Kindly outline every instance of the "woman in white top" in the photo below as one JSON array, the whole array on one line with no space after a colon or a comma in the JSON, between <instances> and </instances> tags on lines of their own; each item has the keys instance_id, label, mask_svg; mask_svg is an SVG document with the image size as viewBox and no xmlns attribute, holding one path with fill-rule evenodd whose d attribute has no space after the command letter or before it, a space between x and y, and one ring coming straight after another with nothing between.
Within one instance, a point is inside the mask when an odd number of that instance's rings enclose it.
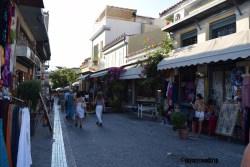
<instances>
[{"instance_id":1,"label":"woman in white top","mask_svg":"<svg viewBox=\"0 0 250 167\"><path fill-rule=\"evenodd\" d=\"M86 104L84 99L79 92L78 94L77 92L76 99L76 119L75 126L77 127L79 123L80 128L82 128L82 124L85 114Z\"/></svg>"}]
</instances>

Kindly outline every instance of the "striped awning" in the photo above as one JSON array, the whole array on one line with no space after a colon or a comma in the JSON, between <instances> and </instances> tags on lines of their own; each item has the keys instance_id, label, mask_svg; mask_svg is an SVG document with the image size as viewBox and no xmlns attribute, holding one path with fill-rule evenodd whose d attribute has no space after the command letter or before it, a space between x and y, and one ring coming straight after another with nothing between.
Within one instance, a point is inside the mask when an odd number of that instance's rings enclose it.
<instances>
[{"instance_id":1,"label":"striped awning","mask_svg":"<svg viewBox=\"0 0 250 167\"><path fill-rule=\"evenodd\" d=\"M102 71L96 72L90 75L90 78L96 78L104 76L109 72L106 70Z\"/></svg>"},{"instance_id":2,"label":"striped awning","mask_svg":"<svg viewBox=\"0 0 250 167\"><path fill-rule=\"evenodd\" d=\"M126 69L126 70L125 72L121 74L120 79L123 80L135 79L139 79L146 78L146 77L143 73L143 69L144 71L143 67L131 67L133 68Z\"/></svg>"}]
</instances>

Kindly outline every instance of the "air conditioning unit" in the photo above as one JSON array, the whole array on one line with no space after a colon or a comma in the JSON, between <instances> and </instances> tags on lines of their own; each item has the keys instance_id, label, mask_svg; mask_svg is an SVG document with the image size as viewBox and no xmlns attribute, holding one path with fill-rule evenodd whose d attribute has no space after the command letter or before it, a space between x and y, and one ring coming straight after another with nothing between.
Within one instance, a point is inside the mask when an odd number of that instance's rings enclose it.
<instances>
[{"instance_id":1,"label":"air conditioning unit","mask_svg":"<svg viewBox=\"0 0 250 167\"><path fill-rule=\"evenodd\" d=\"M174 14L174 22L176 22L182 19L186 16L186 12L185 9L183 9Z\"/></svg>"}]
</instances>

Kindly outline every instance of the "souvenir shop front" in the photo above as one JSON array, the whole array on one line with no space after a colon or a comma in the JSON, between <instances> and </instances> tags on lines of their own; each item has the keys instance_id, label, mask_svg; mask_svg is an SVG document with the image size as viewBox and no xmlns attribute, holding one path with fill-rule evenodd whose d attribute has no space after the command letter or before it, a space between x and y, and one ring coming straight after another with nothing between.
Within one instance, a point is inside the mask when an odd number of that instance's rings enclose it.
<instances>
[{"instance_id":1,"label":"souvenir shop front","mask_svg":"<svg viewBox=\"0 0 250 167\"><path fill-rule=\"evenodd\" d=\"M204 100L207 105L212 102L214 109L216 118L211 133L214 134L236 138L247 143L249 140L249 114L250 92L249 88L250 84L249 79L250 79L249 74L250 58L239 58L235 60L230 60L220 61L216 63L211 62L200 64L187 64L187 66L183 64L178 65L178 58L174 65L169 64L162 68L162 64L157 68L160 70L164 70L166 74L164 77L166 81L164 93L166 103L169 107L173 103L180 106L181 110L186 113L190 127L190 129L194 110L190 102L194 102L196 94L201 94L204 98ZM209 113L205 115L205 119L209 120ZM167 61L165 58L165 64ZM203 131L207 131L207 129Z\"/></svg>"},{"instance_id":2,"label":"souvenir shop front","mask_svg":"<svg viewBox=\"0 0 250 167\"><path fill-rule=\"evenodd\" d=\"M14 69L15 59L14 53L15 43L14 35L16 22L15 5L10 1L6 0L2 0L0 3L0 67L0 108L0 153L1 151L0 160L0 166L6 167L11 166L26 166L31 165L32 161L31 160L30 137L30 125L29 108L21 108L19 104L20 100L16 101L13 97L11 97L9 92L12 90L13 86L13 77L12 79Z\"/></svg>"}]
</instances>

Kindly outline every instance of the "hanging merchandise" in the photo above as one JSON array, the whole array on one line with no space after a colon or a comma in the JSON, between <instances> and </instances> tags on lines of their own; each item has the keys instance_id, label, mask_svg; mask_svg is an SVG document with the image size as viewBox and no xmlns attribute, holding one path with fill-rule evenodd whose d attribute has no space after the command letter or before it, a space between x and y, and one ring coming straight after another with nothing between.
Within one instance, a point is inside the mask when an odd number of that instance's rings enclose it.
<instances>
[{"instance_id":1,"label":"hanging merchandise","mask_svg":"<svg viewBox=\"0 0 250 167\"><path fill-rule=\"evenodd\" d=\"M3 129L3 121L0 117L0 156L1 154L0 159L0 163L1 167L9 167L7 155L6 148L4 140Z\"/></svg>"},{"instance_id":2,"label":"hanging merchandise","mask_svg":"<svg viewBox=\"0 0 250 167\"><path fill-rule=\"evenodd\" d=\"M11 79L10 66L10 62L11 50L10 46L7 46L5 52L5 65L4 63L2 70L3 68L2 74L2 78L4 82L4 86L7 87L11 86L10 85Z\"/></svg>"},{"instance_id":3,"label":"hanging merchandise","mask_svg":"<svg viewBox=\"0 0 250 167\"><path fill-rule=\"evenodd\" d=\"M247 107L250 108L250 92L249 94L250 90L250 74L246 75L243 75L243 79L242 92L242 105L243 107Z\"/></svg>"},{"instance_id":4,"label":"hanging merchandise","mask_svg":"<svg viewBox=\"0 0 250 167\"><path fill-rule=\"evenodd\" d=\"M21 109L22 115L21 129L20 133L19 142L18 150L17 161L17 167L30 167L32 164L31 153L31 149L30 132L30 112L28 108L26 107Z\"/></svg>"},{"instance_id":5,"label":"hanging merchandise","mask_svg":"<svg viewBox=\"0 0 250 167\"><path fill-rule=\"evenodd\" d=\"M10 6L11 20L10 18L11 22L9 37L9 41L11 50L10 61L10 72L13 73L14 73L15 69L14 69L16 61L15 62L16 58L15 54L14 50L15 52L16 40L16 33L17 21L17 17L15 11L15 6Z\"/></svg>"},{"instance_id":6,"label":"hanging merchandise","mask_svg":"<svg viewBox=\"0 0 250 167\"><path fill-rule=\"evenodd\" d=\"M203 78L198 78L197 81L196 94L201 94L204 98L205 91L205 87L204 89L205 83L205 79Z\"/></svg>"},{"instance_id":7,"label":"hanging merchandise","mask_svg":"<svg viewBox=\"0 0 250 167\"><path fill-rule=\"evenodd\" d=\"M9 1L1 1L0 4L0 45L2 45L5 49L5 47L7 43L8 27L8 11Z\"/></svg>"},{"instance_id":8,"label":"hanging merchandise","mask_svg":"<svg viewBox=\"0 0 250 167\"><path fill-rule=\"evenodd\" d=\"M11 142L12 125L13 112L14 106L13 104L12 104L10 105L9 105L7 118L7 122L6 137L6 145L8 158L10 167L13 167L12 160Z\"/></svg>"},{"instance_id":9,"label":"hanging merchandise","mask_svg":"<svg viewBox=\"0 0 250 167\"><path fill-rule=\"evenodd\" d=\"M11 153L13 166L16 167L17 159L18 147L20 132L20 126L19 128L20 122L20 117L21 115L19 114L20 109L19 107L15 107L13 111L12 120L12 125L11 142L11 149L12 155Z\"/></svg>"},{"instance_id":10,"label":"hanging merchandise","mask_svg":"<svg viewBox=\"0 0 250 167\"><path fill-rule=\"evenodd\" d=\"M243 69L241 68L236 68L232 70L231 77L232 91L232 95L233 99L235 99L239 97L240 96L239 94L243 81L242 75L243 73Z\"/></svg>"},{"instance_id":11,"label":"hanging merchandise","mask_svg":"<svg viewBox=\"0 0 250 167\"><path fill-rule=\"evenodd\" d=\"M195 85L193 81L188 81L185 86L185 101L188 102L192 102L194 100L195 96Z\"/></svg>"},{"instance_id":12,"label":"hanging merchandise","mask_svg":"<svg viewBox=\"0 0 250 167\"><path fill-rule=\"evenodd\" d=\"M4 54L4 50L3 46L0 45L0 66L4 65L5 61ZM1 67L0 69L0 73L1 73ZM0 79L1 79L1 75L0 74Z\"/></svg>"},{"instance_id":13,"label":"hanging merchandise","mask_svg":"<svg viewBox=\"0 0 250 167\"><path fill-rule=\"evenodd\" d=\"M9 0L0 2L0 46L1 68L0 72L1 76L1 79L3 79L4 85L6 87L10 87L11 85L11 70L13 73L14 63L15 61L14 56L14 52L12 51L15 47L14 46L15 36L14 34L16 25L15 22L15 7L11 5L10 1Z\"/></svg>"}]
</instances>

